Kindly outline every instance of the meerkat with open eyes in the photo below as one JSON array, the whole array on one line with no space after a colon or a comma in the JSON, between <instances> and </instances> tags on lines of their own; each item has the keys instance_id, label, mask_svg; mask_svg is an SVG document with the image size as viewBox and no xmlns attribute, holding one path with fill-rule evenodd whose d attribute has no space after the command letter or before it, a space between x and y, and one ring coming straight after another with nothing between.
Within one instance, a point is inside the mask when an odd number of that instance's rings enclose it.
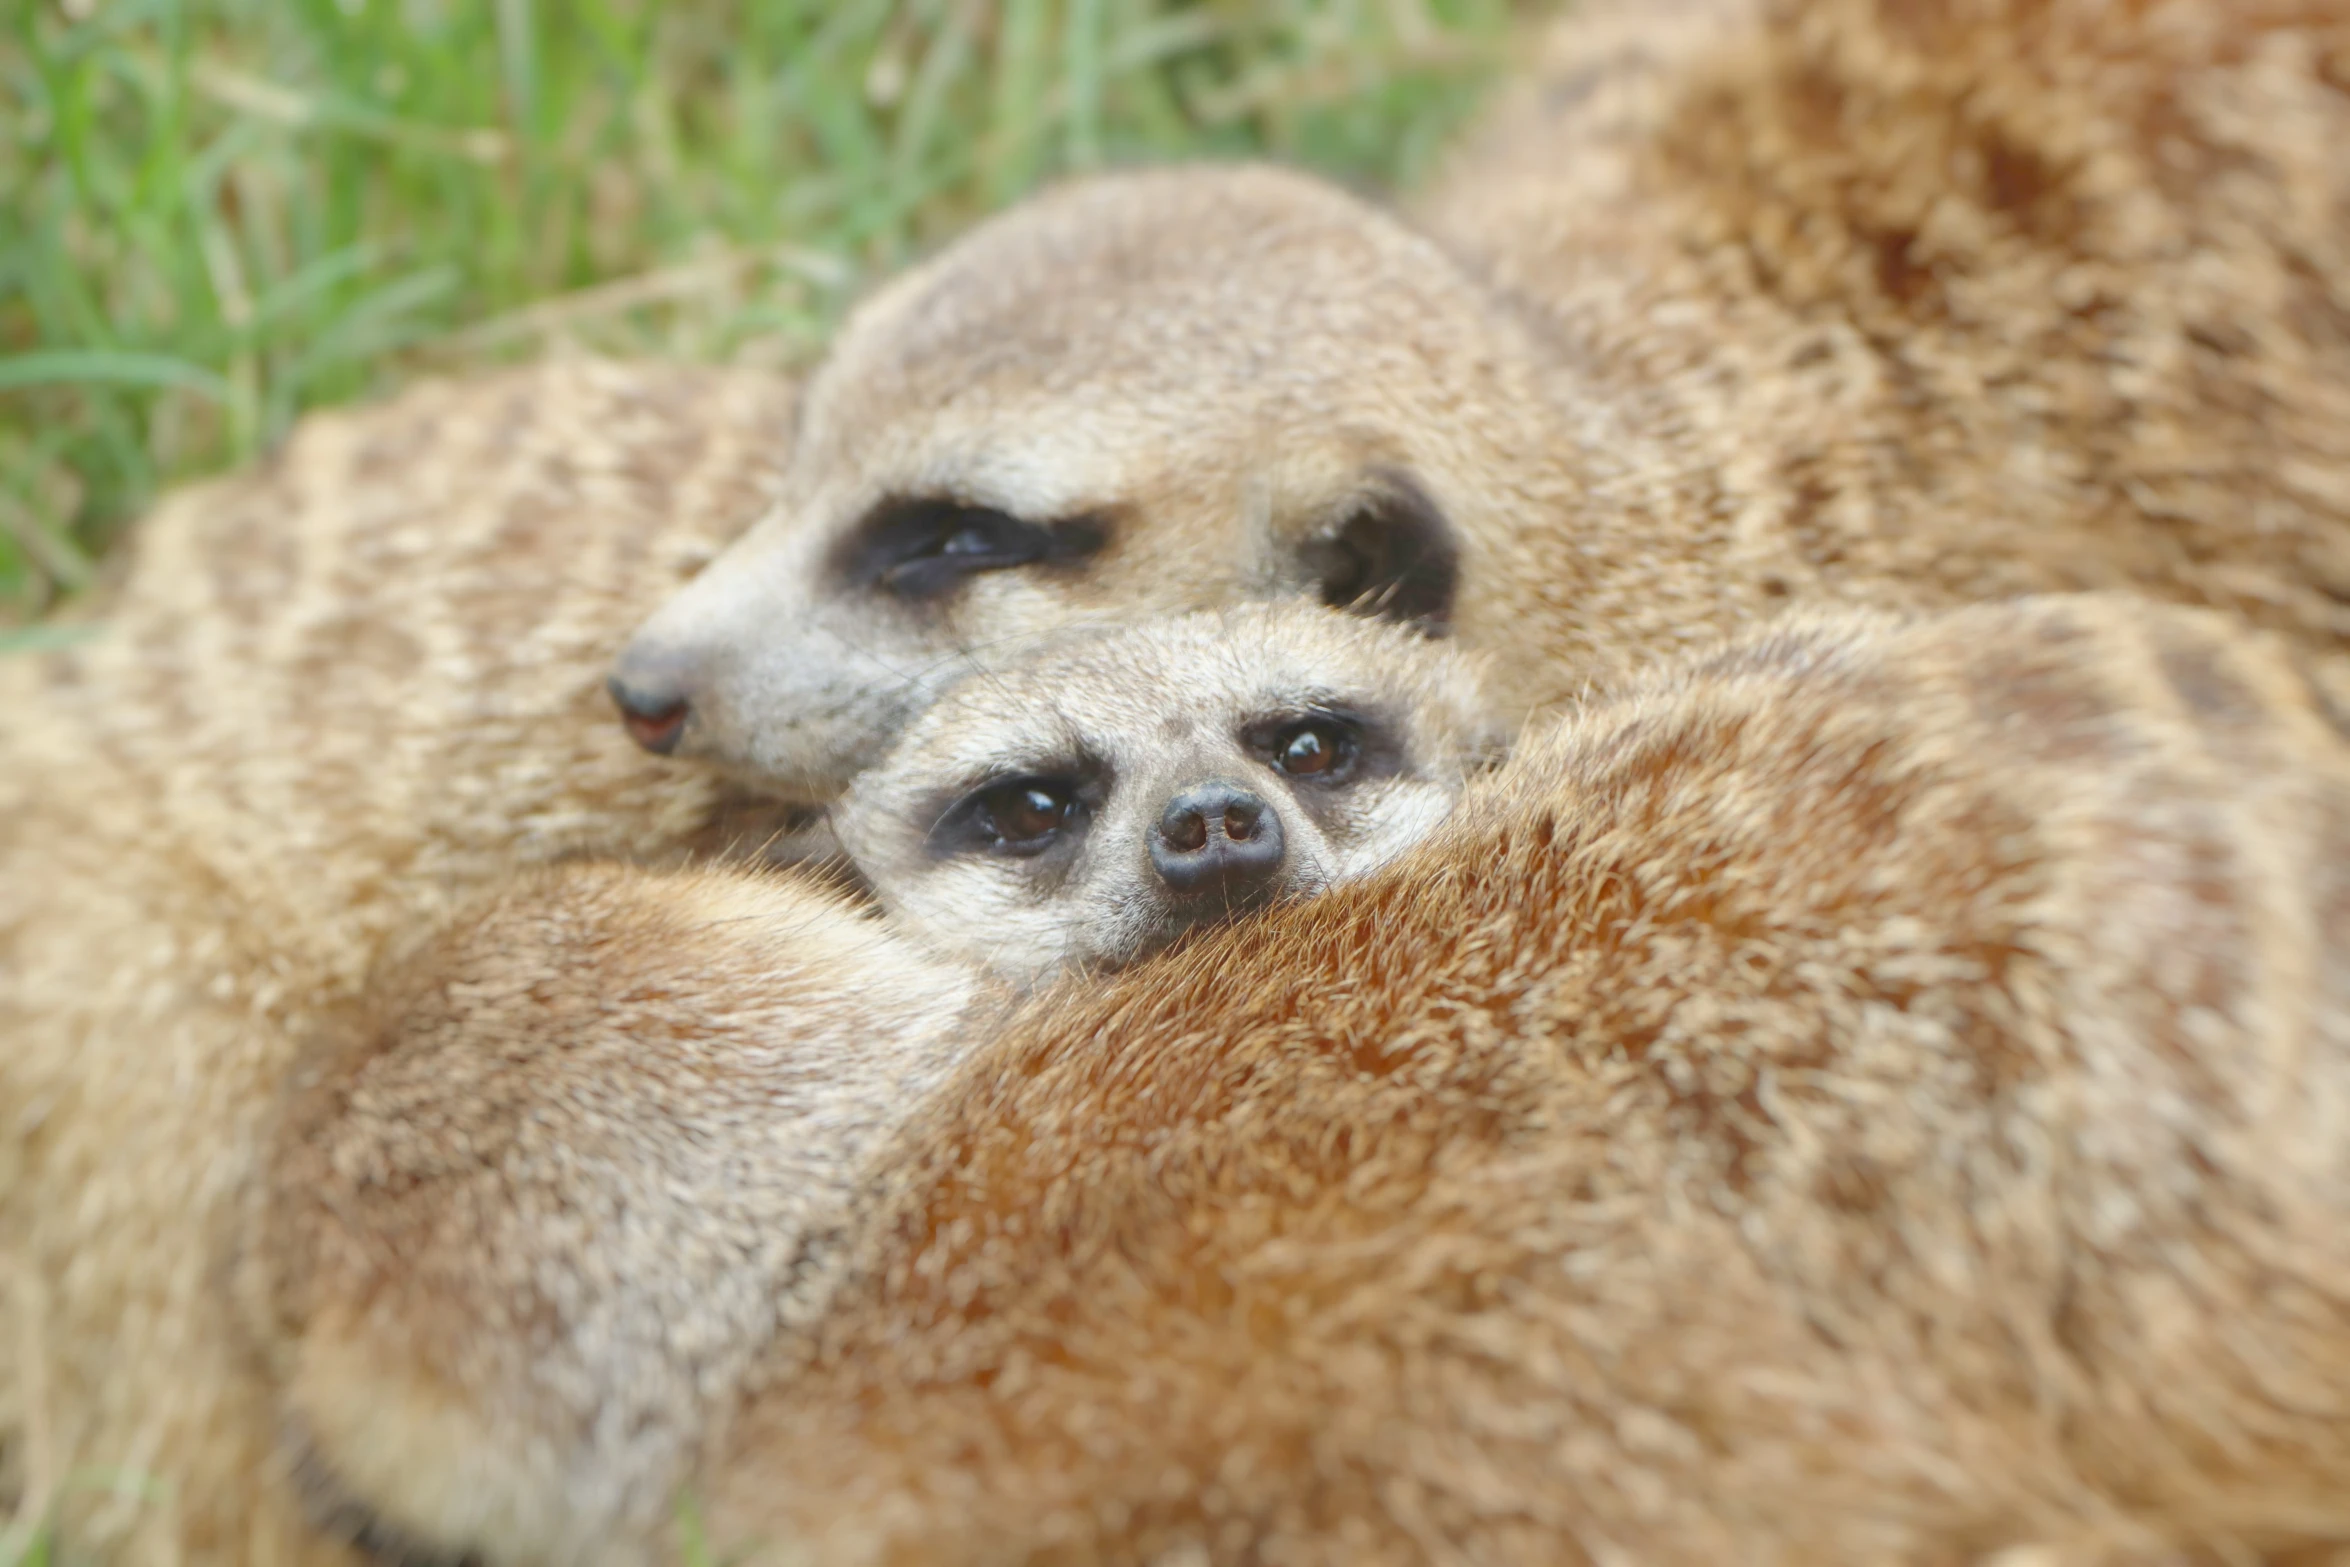
<instances>
[{"instance_id":1,"label":"meerkat with open eyes","mask_svg":"<svg viewBox=\"0 0 2350 1567\"><path fill-rule=\"evenodd\" d=\"M1151 171L1060 188L873 297L804 403L775 377L559 361L308 421L264 467L168 503L92 641L0 667L11 712L0 745L0 1245L21 1287L0 1366L0 1504L49 1518L81 1555L218 1564L311 1559L277 1476L266 1387L232 1348L213 1287L226 1206L293 1046L398 934L514 866L587 853L661 862L762 836L746 779L812 810L885 753L942 670L1087 618L1173 614L1273 596L1363 604L1497 652L1496 698L1522 706L1575 697L1593 672L1713 638L1794 603L1932 604L2097 583L2228 610L2342 669L2350 588L2350 349L2340 6L1809 3L1692 30L1670 5L1577 6L1526 105L1422 210L1435 243L1326 185L1271 169ZM619 671L639 741L718 764L728 780L649 767L611 735L599 667L674 581L764 507L772 513L646 631ZM138 1503L60 1482L129 1465L175 1499ZM1409 1504L1432 1456L1365 1471Z\"/></svg>"},{"instance_id":2,"label":"meerkat with open eyes","mask_svg":"<svg viewBox=\"0 0 2350 1567\"><path fill-rule=\"evenodd\" d=\"M287 1126L321 1126L341 1113L356 1072L367 1112L389 1111L390 1139L359 1129L334 1157L337 1169L388 1168L417 1152L409 1111L493 1159L461 1176L470 1195L453 1205L437 1183L371 1182L363 1206L398 1235L386 1245L276 1230L241 1287L282 1292L254 1321L307 1319L318 1339L283 1363L296 1386L286 1428L315 1514L388 1558L441 1540L454 1525L490 1560L629 1561L685 1470L714 1395L741 1376L774 1320L813 1309L840 1262L839 1231L908 1110L934 1092L1032 986L1069 970L1122 968L1196 929L1356 879L1394 862L1454 812L1471 773L1498 750L1474 661L1451 645L1330 609L1294 603L1072 631L1017 667L950 686L832 814L884 915L807 875L709 867L680 878L594 862L525 875L465 910L384 971L294 1076ZM499 1434L487 1443L412 1441L421 1404L382 1391L445 1343L449 1373ZM702 1237L647 1296L563 1284L612 1270L609 1228L541 1222L556 1211L626 1213L646 1246L613 1274L630 1280L678 1232ZM378 1279L377 1310L416 1329L397 1349L350 1363L327 1341L370 1329L341 1314L333 1291L363 1275ZM559 1301L550 1359L528 1363L506 1353L515 1296ZM774 1004L731 1009L736 1028L720 1046L699 1025L702 999L755 987ZM626 1191L589 1197L576 1182L581 1167L622 1176ZM596 1090L577 1093L569 1073L590 1056L610 1063ZM673 1114L694 1124L671 1158L655 1151ZM674 1084L660 1114L613 1114ZM674 954L710 945L687 979ZM748 1125L762 1140L745 1158L734 1130Z\"/></svg>"},{"instance_id":3,"label":"meerkat with open eyes","mask_svg":"<svg viewBox=\"0 0 2350 1567\"><path fill-rule=\"evenodd\" d=\"M896 924L917 939L1025 985L1069 967L1113 968L1154 952L1188 929L1371 872L1414 846L1450 812L1470 772L1499 745L1473 661L1456 649L1406 630L1302 603L1156 620L1116 630L1071 633L1010 673L969 677L930 707L833 813L834 830Z\"/></svg>"},{"instance_id":4,"label":"meerkat with open eyes","mask_svg":"<svg viewBox=\"0 0 2350 1567\"><path fill-rule=\"evenodd\" d=\"M1625 1561L1881 1564L2333 1559L2350 1533L2344 1226L2350 1223L2350 735L2285 649L2226 620L2116 597L2038 599L1927 618L1813 617L1648 676L1525 738L1404 861L1095 980L1003 1006L969 971L800 875L577 865L517 881L399 968L299 1067L265 1159L236 1298L284 1385L283 1420L331 1518L386 1559L651 1566L687 1486L716 1557L795 1563L1559 1563L1604 1540Z\"/></svg>"}]
</instances>

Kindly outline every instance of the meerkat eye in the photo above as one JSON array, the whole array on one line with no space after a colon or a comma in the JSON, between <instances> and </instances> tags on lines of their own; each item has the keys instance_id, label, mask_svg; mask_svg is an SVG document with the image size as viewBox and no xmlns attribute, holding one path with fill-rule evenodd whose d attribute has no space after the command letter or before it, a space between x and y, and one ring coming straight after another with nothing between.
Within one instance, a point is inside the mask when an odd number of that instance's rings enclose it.
<instances>
[{"instance_id":1,"label":"meerkat eye","mask_svg":"<svg viewBox=\"0 0 2350 1567\"><path fill-rule=\"evenodd\" d=\"M976 522L968 522L945 537L938 547L938 554L945 556L985 556L1000 552L1003 548L999 529Z\"/></svg>"},{"instance_id":2,"label":"meerkat eye","mask_svg":"<svg viewBox=\"0 0 2350 1567\"><path fill-rule=\"evenodd\" d=\"M852 585L875 588L912 602L939 598L976 574L1081 558L1099 549L1107 535L1100 523L1086 517L1039 525L996 509L942 499L895 499L878 506L848 538L836 560L836 567Z\"/></svg>"},{"instance_id":3,"label":"meerkat eye","mask_svg":"<svg viewBox=\"0 0 2350 1567\"><path fill-rule=\"evenodd\" d=\"M981 816L998 841L1007 846L1040 842L1058 831L1074 802L1052 787L1033 782L1013 785L991 791L982 799Z\"/></svg>"},{"instance_id":4,"label":"meerkat eye","mask_svg":"<svg viewBox=\"0 0 2350 1567\"><path fill-rule=\"evenodd\" d=\"M1272 764L1283 774L1325 782L1338 782L1350 773L1360 749L1359 736L1353 724L1331 717L1313 717L1273 731L1268 749Z\"/></svg>"},{"instance_id":5,"label":"meerkat eye","mask_svg":"<svg viewBox=\"0 0 2350 1567\"><path fill-rule=\"evenodd\" d=\"M951 848L1021 856L1035 855L1049 848L1076 819L1082 810L1074 780L1025 776L992 784L970 793L946 814L933 836Z\"/></svg>"}]
</instances>

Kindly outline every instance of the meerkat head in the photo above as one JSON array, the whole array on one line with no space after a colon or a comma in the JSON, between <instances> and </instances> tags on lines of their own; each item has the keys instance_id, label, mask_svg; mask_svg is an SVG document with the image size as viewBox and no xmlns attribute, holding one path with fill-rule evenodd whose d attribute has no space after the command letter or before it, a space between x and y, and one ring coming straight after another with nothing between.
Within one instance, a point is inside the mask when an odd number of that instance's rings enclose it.
<instances>
[{"instance_id":1,"label":"meerkat head","mask_svg":"<svg viewBox=\"0 0 2350 1567\"><path fill-rule=\"evenodd\" d=\"M1284 604L1154 621L1116 632L1073 633L1013 670L971 675L929 708L833 811L835 829L896 923L921 939L1027 983L1067 966L1113 967L1148 954L1188 929L1369 872L1409 849L1449 814L1470 769L1496 748L1470 661L1413 633L1313 606Z\"/></svg>"},{"instance_id":2,"label":"meerkat head","mask_svg":"<svg viewBox=\"0 0 2350 1567\"><path fill-rule=\"evenodd\" d=\"M831 800L941 688L969 670L1008 666L1027 644L1090 618L1162 615L1296 597L1444 632L1462 576L1480 569L1478 540L1535 504L1516 478L1545 444L1522 425L1537 397L1513 390L1516 361L1496 347L1488 298L1438 247L1371 206L1315 179L1264 167L1226 166L1121 173L1057 188L989 222L854 312L807 390L777 507L643 627L616 666L612 690L641 744L707 760L811 804Z\"/></svg>"}]
</instances>

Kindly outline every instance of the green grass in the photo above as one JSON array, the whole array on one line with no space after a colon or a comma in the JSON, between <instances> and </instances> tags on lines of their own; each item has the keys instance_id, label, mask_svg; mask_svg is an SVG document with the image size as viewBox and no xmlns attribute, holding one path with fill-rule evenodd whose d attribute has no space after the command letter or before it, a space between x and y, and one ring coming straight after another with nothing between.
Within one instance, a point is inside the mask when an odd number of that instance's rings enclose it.
<instances>
[{"instance_id":1,"label":"green grass","mask_svg":"<svg viewBox=\"0 0 2350 1567\"><path fill-rule=\"evenodd\" d=\"M406 374L526 356L562 340L610 352L803 365L861 283L1061 170L1186 155L1268 153L1369 185L1409 180L1472 106L1512 32L1509 0L1208 0L386 0L0 0L0 627L27 620L88 582L108 542L162 484L264 451L304 408L377 392Z\"/></svg>"},{"instance_id":2,"label":"green grass","mask_svg":"<svg viewBox=\"0 0 2350 1567\"><path fill-rule=\"evenodd\" d=\"M78 1567L81 1559L62 1548L51 1516L55 1496L41 1498L38 1511L13 1518L0 1517L0 1567ZM66 1476L62 1489L68 1492L105 1491L128 1503L168 1500L169 1488L146 1474L122 1470L86 1470Z\"/></svg>"}]
</instances>

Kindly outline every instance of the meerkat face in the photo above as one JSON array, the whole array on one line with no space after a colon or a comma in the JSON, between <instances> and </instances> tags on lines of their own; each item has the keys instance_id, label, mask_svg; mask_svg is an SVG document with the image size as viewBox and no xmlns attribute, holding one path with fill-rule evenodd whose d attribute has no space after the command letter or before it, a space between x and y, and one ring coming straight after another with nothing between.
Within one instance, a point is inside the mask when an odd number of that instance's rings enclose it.
<instances>
[{"instance_id":1,"label":"meerkat face","mask_svg":"<svg viewBox=\"0 0 2350 1567\"><path fill-rule=\"evenodd\" d=\"M1352 607L1442 633L1461 573L1477 569L1482 506L1527 506L1510 475L1541 439L1513 435L1509 410L1537 401L1502 389L1482 295L1435 246L1348 195L1305 177L1259 167L1224 167L1121 174L1055 190L995 220L878 295L854 315L806 393L778 508L644 626L616 667L612 690L641 744L713 761L782 793L818 804L835 796L941 688L972 671L1015 667L1034 642L1077 626L1291 598Z\"/></svg>"},{"instance_id":2,"label":"meerkat face","mask_svg":"<svg viewBox=\"0 0 2350 1567\"><path fill-rule=\"evenodd\" d=\"M1016 669L968 677L929 709L834 811L834 828L896 922L926 941L1027 983L1067 966L1117 966L1155 950L1186 930L1370 871L1409 849L1449 813L1470 767L1493 748L1476 681L1464 656L1413 633L1310 606L1277 606L1146 623L1125 631L1072 635Z\"/></svg>"}]
</instances>

